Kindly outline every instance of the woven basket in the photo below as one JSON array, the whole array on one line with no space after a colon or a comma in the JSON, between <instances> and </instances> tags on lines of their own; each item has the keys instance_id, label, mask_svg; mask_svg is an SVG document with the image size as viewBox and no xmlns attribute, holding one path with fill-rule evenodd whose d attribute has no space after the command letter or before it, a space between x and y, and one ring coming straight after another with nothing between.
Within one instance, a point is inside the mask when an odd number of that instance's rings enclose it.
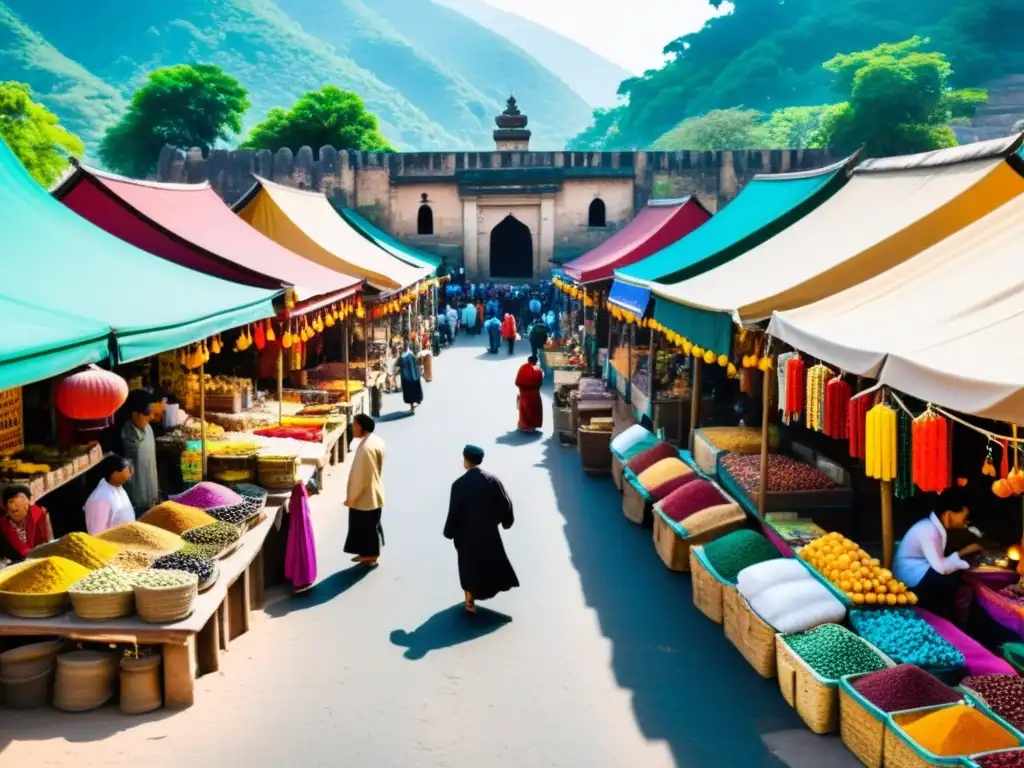
<instances>
[{"instance_id":1,"label":"woven basket","mask_svg":"<svg viewBox=\"0 0 1024 768\"><path fill-rule=\"evenodd\" d=\"M72 606L76 614L85 621L103 621L116 619L131 615L135 609L135 598L134 591L129 591L106 593L94 593L70 590L69 594Z\"/></svg>"},{"instance_id":2,"label":"woven basket","mask_svg":"<svg viewBox=\"0 0 1024 768\"><path fill-rule=\"evenodd\" d=\"M884 745L887 729L886 725L888 716L861 696L851 684L864 675L849 675L841 679L839 688L840 704L840 735L845 746L868 768L881 768L884 764Z\"/></svg>"},{"instance_id":3,"label":"woven basket","mask_svg":"<svg viewBox=\"0 0 1024 768\"><path fill-rule=\"evenodd\" d=\"M95 709L103 705L113 696L116 673L117 661L112 653L93 651L74 651L57 657L57 662L53 704L56 708L69 712L80 712Z\"/></svg>"},{"instance_id":4,"label":"woven basket","mask_svg":"<svg viewBox=\"0 0 1024 768\"><path fill-rule=\"evenodd\" d=\"M611 475L614 485L618 490L622 491L623 487L624 464L618 457L613 454L611 456Z\"/></svg>"},{"instance_id":5,"label":"woven basket","mask_svg":"<svg viewBox=\"0 0 1024 768\"><path fill-rule=\"evenodd\" d=\"M220 576L220 568L218 564L214 562L214 567L210 577L203 582L197 585L197 592L202 593L207 591L215 585ZM237 544L233 546L237 550Z\"/></svg>"},{"instance_id":6,"label":"woven basket","mask_svg":"<svg viewBox=\"0 0 1024 768\"><path fill-rule=\"evenodd\" d=\"M888 768L925 768L931 766L962 766L968 763L965 757L941 757L927 751L911 739L904 730L905 726L930 713L957 704L945 704L890 714L887 721L887 731L884 744L883 764ZM990 718L1017 738L1019 744L1024 740L1024 736L1000 717L983 707L977 705L977 710ZM967 704L974 707L974 703L968 700Z\"/></svg>"},{"instance_id":7,"label":"woven basket","mask_svg":"<svg viewBox=\"0 0 1024 768\"><path fill-rule=\"evenodd\" d=\"M54 617L67 612L70 608L69 594L65 591L57 593L35 595L4 592L0 592L0 603L5 611L12 616L21 618L38 619Z\"/></svg>"},{"instance_id":8,"label":"woven basket","mask_svg":"<svg viewBox=\"0 0 1024 768\"><path fill-rule=\"evenodd\" d=\"M575 439L575 432L572 427L572 409L567 407L562 407L552 404L552 409L554 429L555 435L564 442L567 442Z\"/></svg>"},{"instance_id":9,"label":"woven basket","mask_svg":"<svg viewBox=\"0 0 1024 768\"><path fill-rule=\"evenodd\" d=\"M780 690L786 700L814 733L822 735L837 731L839 727L839 680L828 680L819 676L806 662L795 654L784 641L784 635L778 634L776 638L776 661ZM867 641L863 641L873 649L888 666L894 666L893 662Z\"/></svg>"},{"instance_id":10,"label":"woven basket","mask_svg":"<svg viewBox=\"0 0 1024 768\"><path fill-rule=\"evenodd\" d=\"M179 621L191 615L198 590L198 578L191 573L193 579L191 583L183 586L157 589L139 586L135 587L136 608L140 618L147 623L163 624Z\"/></svg>"},{"instance_id":11,"label":"woven basket","mask_svg":"<svg viewBox=\"0 0 1024 768\"><path fill-rule=\"evenodd\" d=\"M692 589L694 605L708 618L716 624L723 624L723 591L727 584L720 579L703 557L703 548L698 546L690 548L690 568L692 576Z\"/></svg>"},{"instance_id":12,"label":"woven basket","mask_svg":"<svg viewBox=\"0 0 1024 768\"><path fill-rule=\"evenodd\" d=\"M722 592L722 623L724 636L738 649L742 641L740 616L738 610L738 602L741 598L736 588L731 585L723 585Z\"/></svg>"},{"instance_id":13,"label":"woven basket","mask_svg":"<svg viewBox=\"0 0 1024 768\"><path fill-rule=\"evenodd\" d=\"M777 675L776 658L776 633L773 627L765 622L751 607L738 591L733 590L732 607L733 634L730 638L743 657L759 675L767 679L773 678ZM727 627L726 636L730 636L730 631Z\"/></svg>"},{"instance_id":14,"label":"woven basket","mask_svg":"<svg viewBox=\"0 0 1024 768\"><path fill-rule=\"evenodd\" d=\"M591 430L580 428L577 433L578 449L580 453L582 466L585 472L589 474L608 474L611 470L612 456L610 450L611 432Z\"/></svg>"},{"instance_id":15,"label":"woven basket","mask_svg":"<svg viewBox=\"0 0 1024 768\"><path fill-rule=\"evenodd\" d=\"M45 672L54 670L56 656L61 646L61 640L51 640L28 644L0 653L0 677L10 681L18 681L36 677Z\"/></svg>"},{"instance_id":16,"label":"woven basket","mask_svg":"<svg viewBox=\"0 0 1024 768\"><path fill-rule=\"evenodd\" d=\"M161 655L140 658L125 658L120 661L120 710L126 714L140 714L156 710L163 704L160 679Z\"/></svg>"},{"instance_id":17,"label":"woven basket","mask_svg":"<svg viewBox=\"0 0 1024 768\"><path fill-rule=\"evenodd\" d=\"M653 525L653 538L655 549L668 569L684 573L690 571L690 551L693 546L703 545L743 526L744 520L735 521L691 537L684 537L668 523L656 508L652 511Z\"/></svg>"},{"instance_id":18,"label":"woven basket","mask_svg":"<svg viewBox=\"0 0 1024 768\"><path fill-rule=\"evenodd\" d=\"M645 521L647 505L647 501L640 493L632 483L627 481L623 486L623 491L622 510L625 517L630 521L638 525L643 525Z\"/></svg>"}]
</instances>

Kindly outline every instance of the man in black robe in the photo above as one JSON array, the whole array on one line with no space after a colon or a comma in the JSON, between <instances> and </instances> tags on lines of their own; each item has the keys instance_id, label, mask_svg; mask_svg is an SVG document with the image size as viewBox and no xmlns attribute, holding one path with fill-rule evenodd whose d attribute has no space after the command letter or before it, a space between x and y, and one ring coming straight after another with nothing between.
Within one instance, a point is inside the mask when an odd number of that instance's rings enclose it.
<instances>
[{"instance_id":1,"label":"man in black robe","mask_svg":"<svg viewBox=\"0 0 1024 768\"><path fill-rule=\"evenodd\" d=\"M498 526L508 529L512 527L514 520L512 504L500 480L479 468L484 456L483 449L468 444L463 451L465 474L453 483L447 520L444 529L444 536L454 542L458 557L460 582L465 594L465 610L471 614L476 612L475 602L492 598L499 593L519 586L519 582L504 549Z\"/></svg>"}]
</instances>

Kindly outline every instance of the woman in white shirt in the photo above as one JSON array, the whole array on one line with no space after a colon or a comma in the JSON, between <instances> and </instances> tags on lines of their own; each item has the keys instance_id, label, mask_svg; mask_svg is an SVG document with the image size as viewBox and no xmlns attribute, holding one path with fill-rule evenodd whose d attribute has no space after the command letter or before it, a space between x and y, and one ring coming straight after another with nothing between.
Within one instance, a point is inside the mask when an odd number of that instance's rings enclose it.
<instances>
[{"instance_id":1,"label":"woman in white shirt","mask_svg":"<svg viewBox=\"0 0 1024 768\"><path fill-rule=\"evenodd\" d=\"M132 503L123 485L132 477L132 466L128 460L116 454L106 456L100 466L104 475L85 503L84 507L87 532L92 535L97 535L120 524L132 522L136 519Z\"/></svg>"},{"instance_id":2,"label":"woman in white shirt","mask_svg":"<svg viewBox=\"0 0 1024 768\"><path fill-rule=\"evenodd\" d=\"M982 550L978 544L972 544L956 552L946 555L947 531L938 515L933 512L912 526L902 540L894 558L893 569L895 577L915 592L922 607L947 615L954 606L956 594L964 585L961 572L972 567L963 558ZM941 511L945 512L963 504L947 502Z\"/></svg>"}]
</instances>

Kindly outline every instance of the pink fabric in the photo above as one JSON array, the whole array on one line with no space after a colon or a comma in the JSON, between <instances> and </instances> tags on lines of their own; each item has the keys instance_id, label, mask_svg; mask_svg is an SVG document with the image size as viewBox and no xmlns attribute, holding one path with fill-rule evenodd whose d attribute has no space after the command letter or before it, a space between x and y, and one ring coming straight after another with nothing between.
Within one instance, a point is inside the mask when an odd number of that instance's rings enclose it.
<instances>
[{"instance_id":1,"label":"pink fabric","mask_svg":"<svg viewBox=\"0 0 1024 768\"><path fill-rule=\"evenodd\" d=\"M659 509L668 517L677 522L683 522L689 516L709 507L729 503L728 499L724 497L712 483L699 477L692 482L685 484L671 493L659 502Z\"/></svg>"},{"instance_id":2,"label":"pink fabric","mask_svg":"<svg viewBox=\"0 0 1024 768\"><path fill-rule=\"evenodd\" d=\"M628 224L598 246L563 266L564 272L577 282L586 283L612 278L614 271L639 261L661 250L687 235L707 221L711 215L694 197L688 197L673 205L648 205Z\"/></svg>"},{"instance_id":3,"label":"pink fabric","mask_svg":"<svg viewBox=\"0 0 1024 768\"><path fill-rule=\"evenodd\" d=\"M963 632L951 622L918 606L917 611L922 618L935 629L938 634L961 651L964 656L968 673L973 676L995 674L1003 674L1016 675L1016 670L1008 663L990 652Z\"/></svg>"},{"instance_id":4,"label":"pink fabric","mask_svg":"<svg viewBox=\"0 0 1024 768\"><path fill-rule=\"evenodd\" d=\"M289 530L285 558L285 575L296 589L308 586L316 582L317 572L317 561L315 540L311 522L307 493L304 485L298 483L293 489L289 502Z\"/></svg>"},{"instance_id":5,"label":"pink fabric","mask_svg":"<svg viewBox=\"0 0 1024 768\"><path fill-rule=\"evenodd\" d=\"M111 234L155 255L197 271L234 282L266 288L293 286L300 302L337 293L339 298L356 290L362 280L327 269L281 246L252 227L234 213L207 184L179 185L132 181L82 167L67 184L55 191L55 196L77 213Z\"/></svg>"}]
</instances>

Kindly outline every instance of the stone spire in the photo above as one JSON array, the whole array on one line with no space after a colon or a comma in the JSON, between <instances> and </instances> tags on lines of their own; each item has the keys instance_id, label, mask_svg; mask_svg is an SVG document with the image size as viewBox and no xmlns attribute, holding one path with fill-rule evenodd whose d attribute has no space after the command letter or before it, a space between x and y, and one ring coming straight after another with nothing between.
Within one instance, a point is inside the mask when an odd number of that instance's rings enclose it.
<instances>
[{"instance_id":1,"label":"stone spire","mask_svg":"<svg viewBox=\"0 0 1024 768\"><path fill-rule=\"evenodd\" d=\"M510 95L504 112L495 118L495 122L498 127L492 134L498 151L528 151L531 131L527 129L528 117L519 110L514 96Z\"/></svg>"}]
</instances>

